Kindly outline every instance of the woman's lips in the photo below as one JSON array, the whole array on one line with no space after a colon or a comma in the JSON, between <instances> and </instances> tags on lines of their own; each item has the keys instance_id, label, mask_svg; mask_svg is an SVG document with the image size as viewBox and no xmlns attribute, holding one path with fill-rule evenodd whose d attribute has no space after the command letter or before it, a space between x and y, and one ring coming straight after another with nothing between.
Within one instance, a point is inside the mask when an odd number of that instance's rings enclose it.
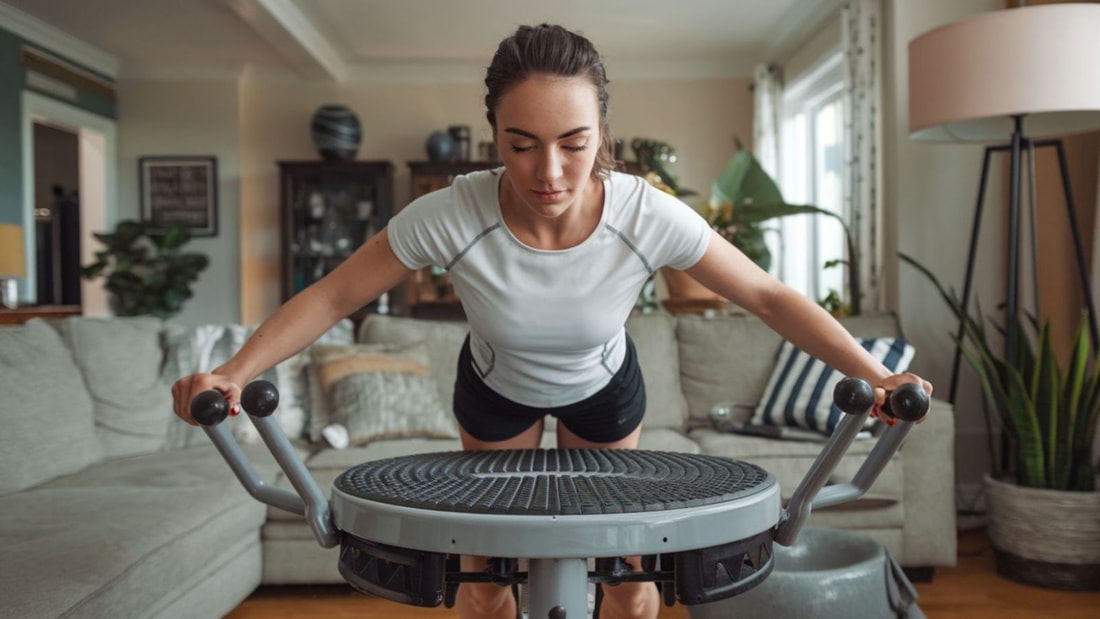
<instances>
[{"instance_id":1,"label":"woman's lips","mask_svg":"<svg viewBox=\"0 0 1100 619\"><path fill-rule=\"evenodd\" d=\"M565 190L541 191L532 191L538 201L546 203L551 203L559 201L564 196L566 192Z\"/></svg>"}]
</instances>

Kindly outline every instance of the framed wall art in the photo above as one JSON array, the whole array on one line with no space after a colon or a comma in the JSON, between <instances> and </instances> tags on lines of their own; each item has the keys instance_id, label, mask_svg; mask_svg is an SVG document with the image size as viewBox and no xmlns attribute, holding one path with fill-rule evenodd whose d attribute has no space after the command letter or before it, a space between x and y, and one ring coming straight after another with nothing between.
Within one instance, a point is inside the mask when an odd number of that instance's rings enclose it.
<instances>
[{"instance_id":1,"label":"framed wall art","mask_svg":"<svg viewBox=\"0 0 1100 619\"><path fill-rule=\"evenodd\" d=\"M217 162L214 156L148 156L139 158L141 217L151 231L158 232L175 223L182 224L196 237L217 236Z\"/></svg>"}]
</instances>

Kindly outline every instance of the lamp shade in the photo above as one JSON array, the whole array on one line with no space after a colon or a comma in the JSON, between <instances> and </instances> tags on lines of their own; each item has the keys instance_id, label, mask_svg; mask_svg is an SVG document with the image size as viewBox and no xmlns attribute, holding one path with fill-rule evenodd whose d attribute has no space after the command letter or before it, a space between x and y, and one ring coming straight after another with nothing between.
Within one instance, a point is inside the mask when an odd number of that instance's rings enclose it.
<instances>
[{"instance_id":1,"label":"lamp shade","mask_svg":"<svg viewBox=\"0 0 1100 619\"><path fill-rule=\"evenodd\" d=\"M0 278L7 278L24 277L26 273L23 238L23 232L21 226L8 223L0 223Z\"/></svg>"},{"instance_id":2,"label":"lamp shade","mask_svg":"<svg viewBox=\"0 0 1100 619\"><path fill-rule=\"evenodd\" d=\"M984 13L931 30L912 40L909 45L909 128L912 139L940 141L1007 142L1014 130L1013 115L1024 115L1023 133L1032 139L1100 129L1100 4L1056 4L1009 9Z\"/></svg>"}]
</instances>

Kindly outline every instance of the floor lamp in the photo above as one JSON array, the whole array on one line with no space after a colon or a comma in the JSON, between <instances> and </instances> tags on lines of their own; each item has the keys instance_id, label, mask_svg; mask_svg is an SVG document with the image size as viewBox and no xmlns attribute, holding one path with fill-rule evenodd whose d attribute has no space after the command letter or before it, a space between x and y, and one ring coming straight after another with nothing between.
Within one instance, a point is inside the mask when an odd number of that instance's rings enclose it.
<instances>
[{"instance_id":1,"label":"floor lamp","mask_svg":"<svg viewBox=\"0 0 1100 619\"><path fill-rule=\"evenodd\" d=\"M1001 10L977 15L932 30L912 40L909 46L909 121L912 140L986 143L985 154L972 228L962 299L963 312L968 311L979 232L992 154L1007 151L1011 156L1006 267L1006 325L1014 325L1018 314L1021 193L1025 174L1030 192L1032 272L1038 274L1034 264L1037 254L1034 156L1036 148L1056 149L1076 257L1078 276L1086 301L1093 346L1100 344L1096 314L1070 184L1063 144L1057 137L1100 128L1100 71L1095 67L1100 54L1100 4L1055 4ZM951 403L955 401L962 349L956 346L949 396ZM1015 329L1006 329L1005 354L1010 357L1016 352ZM965 334L960 320L958 339Z\"/></svg>"}]
</instances>

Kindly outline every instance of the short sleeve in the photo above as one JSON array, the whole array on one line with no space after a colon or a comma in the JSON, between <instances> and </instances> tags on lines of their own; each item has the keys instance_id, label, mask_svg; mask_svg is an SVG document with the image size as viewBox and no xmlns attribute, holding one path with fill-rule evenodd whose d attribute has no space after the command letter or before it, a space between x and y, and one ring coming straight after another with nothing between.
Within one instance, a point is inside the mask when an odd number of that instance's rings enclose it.
<instances>
[{"instance_id":1,"label":"short sleeve","mask_svg":"<svg viewBox=\"0 0 1100 619\"><path fill-rule=\"evenodd\" d=\"M634 216L628 216L624 223L628 237L633 239L654 270L666 266L680 270L691 268L702 258L708 248L711 236L711 228L705 219L690 206L677 198L642 181L630 190L627 196L628 201L637 200L637 209L626 208L625 213L635 212Z\"/></svg>"},{"instance_id":2,"label":"short sleeve","mask_svg":"<svg viewBox=\"0 0 1100 619\"><path fill-rule=\"evenodd\" d=\"M451 201L451 192L449 188L444 188L420 197L410 203L389 220L387 227L388 238L392 249L397 258L405 267L414 270L433 265L445 265L448 261L442 242L445 224L443 220Z\"/></svg>"}]
</instances>

